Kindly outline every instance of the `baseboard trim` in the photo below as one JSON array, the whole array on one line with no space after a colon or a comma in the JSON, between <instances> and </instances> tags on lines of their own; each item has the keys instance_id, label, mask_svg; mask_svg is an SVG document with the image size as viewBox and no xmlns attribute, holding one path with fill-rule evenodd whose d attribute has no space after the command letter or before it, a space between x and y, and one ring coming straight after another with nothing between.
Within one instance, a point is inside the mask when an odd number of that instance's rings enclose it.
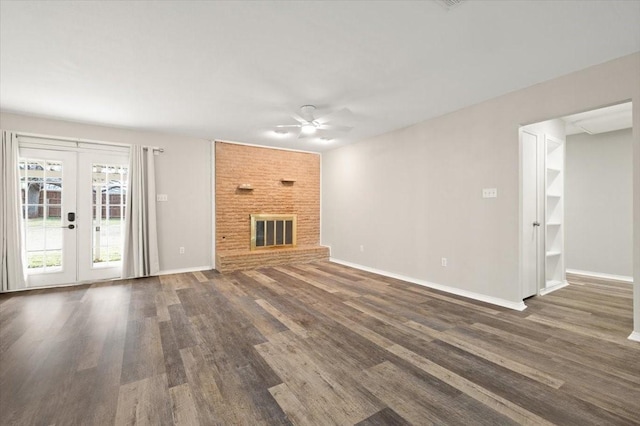
<instances>
[{"instance_id":1,"label":"baseboard trim","mask_svg":"<svg viewBox=\"0 0 640 426\"><path fill-rule=\"evenodd\" d=\"M633 283L633 277L629 276L625 276L617 275L587 271L568 269L566 269L566 273L584 276L612 280Z\"/></svg>"},{"instance_id":2,"label":"baseboard trim","mask_svg":"<svg viewBox=\"0 0 640 426\"><path fill-rule=\"evenodd\" d=\"M479 301L484 302L518 311L523 311L527 307L524 302L512 302L505 299L497 298L448 286L430 282L382 270L377 269L354 263L330 257L330 261L335 263L388 277L406 281L411 283L456 295Z\"/></svg>"},{"instance_id":3,"label":"baseboard trim","mask_svg":"<svg viewBox=\"0 0 640 426\"><path fill-rule=\"evenodd\" d=\"M1 293L7 293L20 292L34 290L40 290L55 289L71 287L87 285L96 284L115 281L122 280L118 277L116 278L112 278L93 280L83 281L71 283L58 284L54 285L46 286L40 286L26 287L15 289L11 289L4 291L0 292Z\"/></svg>"},{"instance_id":4,"label":"baseboard trim","mask_svg":"<svg viewBox=\"0 0 640 426\"><path fill-rule=\"evenodd\" d=\"M11 289L4 291L0 291L0 293L7 293L32 290L39 290L60 288L78 286L90 284L131 279L136 279L134 278L126 278L116 277L116 278L92 280L61 284L49 286L27 287L16 289ZM154 276L167 275L172 274L194 272L208 270L212 270L213 266L208 265L204 266L198 266L198 267L159 271L157 274L147 277L140 277L143 278L148 278Z\"/></svg>"},{"instance_id":5,"label":"baseboard trim","mask_svg":"<svg viewBox=\"0 0 640 426\"><path fill-rule=\"evenodd\" d=\"M640 342L640 332L636 331L633 331L628 337L629 340Z\"/></svg>"},{"instance_id":6,"label":"baseboard trim","mask_svg":"<svg viewBox=\"0 0 640 426\"><path fill-rule=\"evenodd\" d=\"M187 268L178 269L166 270L159 271L157 274L158 276L163 275L168 275L172 274L185 273L201 271L210 270L215 269L210 265L205 265L207 266L202 266Z\"/></svg>"},{"instance_id":7,"label":"baseboard trim","mask_svg":"<svg viewBox=\"0 0 640 426\"><path fill-rule=\"evenodd\" d=\"M563 282L547 288L542 289L539 291L539 295L542 296L546 295L569 285L570 284L566 281Z\"/></svg>"}]
</instances>

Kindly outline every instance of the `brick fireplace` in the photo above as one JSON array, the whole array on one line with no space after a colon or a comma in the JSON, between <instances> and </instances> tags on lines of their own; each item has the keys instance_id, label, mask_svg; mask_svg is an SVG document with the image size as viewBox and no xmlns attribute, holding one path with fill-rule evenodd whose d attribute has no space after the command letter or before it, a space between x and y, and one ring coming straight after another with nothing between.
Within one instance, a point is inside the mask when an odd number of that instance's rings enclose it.
<instances>
[{"instance_id":1,"label":"brick fireplace","mask_svg":"<svg viewBox=\"0 0 640 426\"><path fill-rule=\"evenodd\" d=\"M329 259L329 249L319 245L320 233L320 154L273 149L222 142L215 142L216 208L216 269L221 272L284 264Z\"/></svg>"}]
</instances>

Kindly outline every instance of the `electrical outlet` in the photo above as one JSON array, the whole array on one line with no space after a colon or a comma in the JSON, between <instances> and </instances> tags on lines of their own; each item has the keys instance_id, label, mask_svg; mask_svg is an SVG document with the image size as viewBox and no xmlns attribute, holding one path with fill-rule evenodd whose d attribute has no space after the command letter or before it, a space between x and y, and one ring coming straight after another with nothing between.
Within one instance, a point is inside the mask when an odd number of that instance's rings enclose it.
<instances>
[{"instance_id":1,"label":"electrical outlet","mask_svg":"<svg viewBox=\"0 0 640 426\"><path fill-rule=\"evenodd\" d=\"M185 252L185 248L184 247L180 247L179 249L179 253L182 254L186 253Z\"/></svg>"},{"instance_id":2,"label":"electrical outlet","mask_svg":"<svg viewBox=\"0 0 640 426\"><path fill-rule=\"evenodd\" d=\"M483 198L497 198L497 188L485 188L482 190L482 194Z\"/></svg>"},{"instance_id":3,"label":"electrical outlet","mask_svg":"<svg viewBox=\"0 0 640 426\"><path fill-rule=\"evenodd\" d=\"M447 267L447 258L443 258L445 257L441 258L441 266L446 267Z\"/></svg>"},{"instance_id":4,"label":"electrical outlet","mask_svg":"<svg viewBox=\"0 0 640 426\"><path fill-rule=\"evenodd\" d=\"M364 245L360 245L360 252L364 252Z\"/></svg>"}]
</instances>

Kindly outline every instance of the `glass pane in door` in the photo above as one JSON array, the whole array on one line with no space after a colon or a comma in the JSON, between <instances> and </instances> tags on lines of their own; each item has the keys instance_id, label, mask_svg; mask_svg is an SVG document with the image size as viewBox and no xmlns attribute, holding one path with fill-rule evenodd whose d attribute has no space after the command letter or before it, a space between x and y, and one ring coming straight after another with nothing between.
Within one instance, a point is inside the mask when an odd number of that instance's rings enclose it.
<instances>
[{"instance_id":1,"label":"glass pane in door","mask_svg":"<svg viewBox=\"0 0 640 426\"><path fill-rule=\"evenodd\" d=\"M124 218L126 201L127 181L127 166L99 163L92 163L92 250L93 256L92 267L110 267L121 262L124 243Z\"/></svg>"},{"instance_id":2,"label":"glass pane in door","mask_svg":"<svg viewBox=\"0 0 640 426\"><path fill-rule=\"evenodd\" d=\"M24 236L27 266L28 273L42 273L59 271L63 270L63 239L61 215L62 210L63 166L61 161L32 159L22 159L19 164L22 211L24 222Z\"/></svg>"}]
</instances>

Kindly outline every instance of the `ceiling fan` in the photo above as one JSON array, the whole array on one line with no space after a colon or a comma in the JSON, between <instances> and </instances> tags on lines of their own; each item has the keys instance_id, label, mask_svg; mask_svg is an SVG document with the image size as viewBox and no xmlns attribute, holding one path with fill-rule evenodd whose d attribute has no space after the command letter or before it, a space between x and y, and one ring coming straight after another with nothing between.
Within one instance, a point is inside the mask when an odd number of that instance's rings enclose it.
<instances>
[{"instance_id":1,"label":"ceiling fan","mask_svg":"<svg viewBox=\"0 0 640 426\"><path fill-rule=\"evenodd\" d=\"M330 122L331 118L334 118L339 115L349 114L352 112L347 108L334 112L320 118L314 118L314 113L317 107L313 105L303 105L300 109L300 115L294 114L293 118L297 120L299 124L283 125L277 125L276 127L281 129L286 128L299 128L300 132L297 139L307 138L313 135L319 131L333 131L346 132L350 131L353 127L331 124Z\"/></svg>"}]
</instances>

